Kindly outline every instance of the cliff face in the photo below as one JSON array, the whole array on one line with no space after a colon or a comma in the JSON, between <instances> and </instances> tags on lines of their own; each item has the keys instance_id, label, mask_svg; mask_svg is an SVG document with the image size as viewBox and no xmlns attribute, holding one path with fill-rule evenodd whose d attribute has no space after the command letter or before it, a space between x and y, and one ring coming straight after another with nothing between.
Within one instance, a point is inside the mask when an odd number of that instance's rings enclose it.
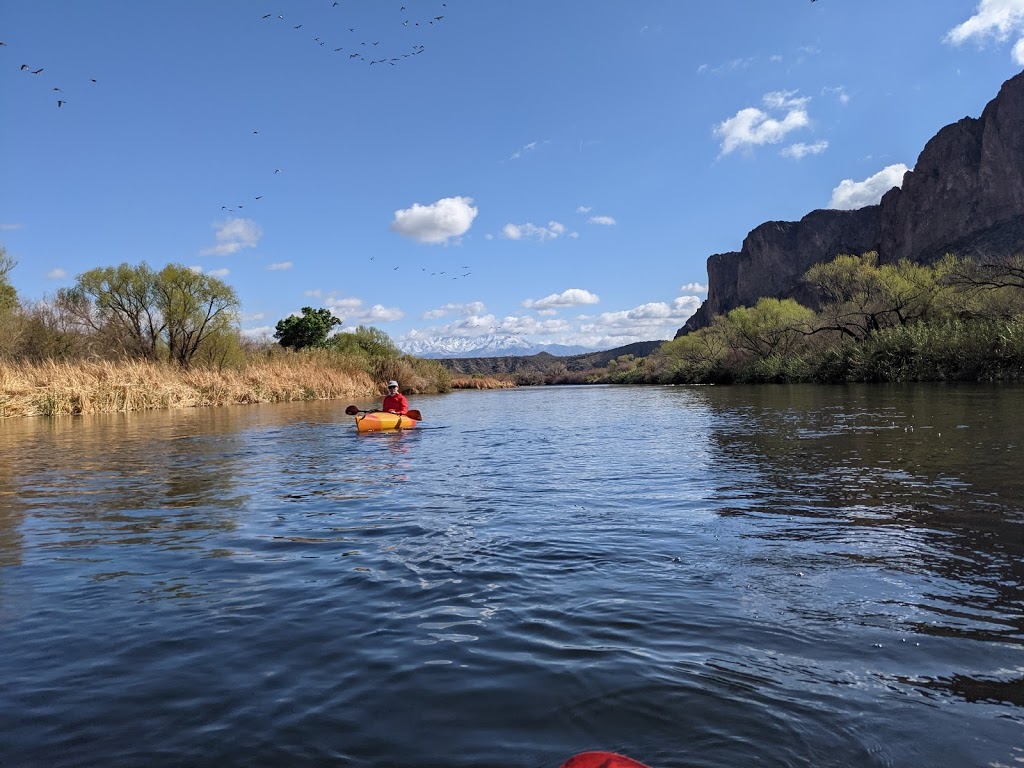
<instances>
[{"instance_id":1,"label":"cliff face","mask_svg":"<svg viewBox=\"0 0 1024 768\"><path fill-rule=\"evenodd\" d=\"M976 258L991 258L1024 251L1024 72L1007 81L979 118L965 118L940 130L924 147L913 170L905 174L902 187L889 190L879 204L852 211L814 210L798 222L768 222L754 229L745 238L740 251L712 255L708 260L709 297L680 330L677 336L709 325L714 317L738 306L752 306L761 297L791 298L813 305L813 297L802 283L802 276L812 264L829 261L839 254L859 254L873 250L878 252L880 263L894 263L903 259L926 264L949 252Z\"/></svg>"}]
</instances>

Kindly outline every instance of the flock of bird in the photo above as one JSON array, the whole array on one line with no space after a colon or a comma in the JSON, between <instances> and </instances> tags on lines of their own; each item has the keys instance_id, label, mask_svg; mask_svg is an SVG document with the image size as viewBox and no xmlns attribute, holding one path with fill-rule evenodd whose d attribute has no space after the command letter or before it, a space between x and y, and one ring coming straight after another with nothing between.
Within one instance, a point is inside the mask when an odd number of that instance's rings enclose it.
<instances>
[{"instance_id":1,"label":"flock of bird","mask_svg":"<svg viewBox=\"0 0 1024 768\"><path fill-rule=\"evenodd\" d=\"M322 16L320 20L321 28L314 28L315 24L297 17L293 9L287 13L265 12L259 15L258 22L280 25L282 32L301 34L315 33L309 39L311 43L339 56L342 61L375 66L397 66L405 60L421 55L426 51L426 45L410 40L410 33L421 32L444 23L447 12L447 2L441 2L430 15L419 9L416 13L404 4L400 6L393 27L395 34L386 33L369 36L361 33L360 27L347 24L324 26ZM50 75L45 66L19 62L18 69L27 76L38 77L52 92L58 109L62 109L70 103L62 88L46 82ZM221 214L238 214L249 213L246 208L264 199L263 192L246 196L246 201L220 205ZM452 276L446 271L429 271L429 277L461 279L471 276L468 266L462 268L466 270ZM342 0L329 0L331 12L344 9ZM276 176L284 171L275 167L270 175ZM87 78L93 87L98 84L96 78ZM258 136L260 131L254 128L251 135ZM7 47L7 41L0 41L0 47ZM396 44L395 36L405 41Z\"/></svg>"},{"instance_id":2,"label":"flock of bird","mask_svg":"<svg viewBox=\"0 0 1024 768\"><path fill-rule=\"evenodd\" d=\"M64 95L63 88L56 86L52 86L51 91L55 96L56 105L59 109L69 102ZM23 62L19 67L20 71L28 75L39 76L45 71L45 67L32 68L33 66ZM93 77L88 80L93 84L97 84L97 80ZM7 43L0 40L0 47L6 47Z\"/></svg>"},{"instance_id":3,"label":"flock of bird","mask_svg":"<svg viewBox=\"0 0 1024 768\"><path fill-rule=\"evenodd\" d=\"M328 44L325 38L327 34L338 35L337 28L329 33L320 29L314 30L318 33L310 39L312 43L335 54L341 54L344 61L371 65L397 65L403 60L422 54L426 49L425 44L413 43L403 53L380 55L382 41L371 38L361 39L360 28L345 24L340 29L343 45ZM271 12L260 14L259 21L281 25L282 31L310 32L309 22L283 14ZM399 10L402 28L414 30L439 24L445 19L445 12L418 20L402 5ZM220 206L221 213L244 213L246 203L233 203ZM252 196L249 204L261 200L264 194ZM273 168L273 176L283 173L283 168ZM340 8L342 3L336 0L331 5L332 9ZM439 5L442 11L446 9L447 4L443 2ZM261 132L257 129L251 132L254 137Z\"/></svg>"},{"instance_id":4,"label":"flock of bird","mask_svg":"<svg viewBox=\"0 0 1024 768\"><path fill-rule=\"evenodd\" d=\"M342 53L347 60L370 65L387 64L395 66L405 59L424 53L425 45L415 43L409 46L401 53L392 52L380 57L380 40L357 40L354 36L358 31L356 27L347 27L346 38L341 45L328 44L321 36L315 36L310 40L320 47L329 48L334 53ZM303 23L293 24L281 13L266 13L260 16L263 21L284 22L295 31L301 31L307 26ZM402 20L401 27L414 30L422 27L420 22L407 13L407 8L403 5L399 10ZM441 23L446 16L442 13L432 17L423 19L422 24L427 27ZM332 2L332 8L340 7L340 2ZM446 8L446 3L441 2L441 9Z\"/></svg>"},{"instance_id":5,"label":"flock of bird","mask_svg":"<svg viewBox=\"0 0 1024 768\"><path fill-rule=\"evenodd\" d=\"M402 60L422 54L426 49L425 45L417 43L410 44L401 52L390 52L383 56L379 56L381 40L357 40L351 36L357 32L357 27L345 27L349 40L343 45L332 46L331 50L335 53L343 53L348 61L366 63L370 65L387 64L393 66L399 64ZM408 13L405 5L399 8L401 27L415 29L441 24L445 17L444 12L418 21ZM45 67L38 67L23 62L18 69L23 72L37 76L44 74ZM56 96L55 100L58 108L62 108L68 101L63 95L63 88L54 86L51 90ZM282 22L286 20L284 13L263 13L260 18L264 21ZM321 36L314 36L311 41L322 47L328 47L326 42ZM305 23L292 24L288 23L294 31L300 31L306 27ZM335 0L332 4L332 8L339 8L342 2ZM0 47L6 47L8 42L0 41ZM442 2L440 8L445 9L447 4ZM90 78L91 83L96 84L98 80Z\"/></svg>"}]
</instances>

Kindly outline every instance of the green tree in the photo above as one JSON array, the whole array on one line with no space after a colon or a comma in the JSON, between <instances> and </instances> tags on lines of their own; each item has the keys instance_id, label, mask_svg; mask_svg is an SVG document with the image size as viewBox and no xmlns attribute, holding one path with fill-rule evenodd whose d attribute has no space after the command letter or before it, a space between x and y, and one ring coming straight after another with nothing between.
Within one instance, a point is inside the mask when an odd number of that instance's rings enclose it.
<instances>
[{"instance_id":1,"label":"green tree","mask_svg":"<svg viewBox=\"0 0 1024 768\"><path fill-rule=\"evenodd\" d=\"M939 271L938 280L954 290L953 300L955 313L961 317L1008 320L1024 315L1024 253L979 263L948 254L937 266Z\"/></svg>"},{"instance_id":2,"label":"green tree","mask_svg":"<svg viewBox=\"0 0 1024 768\"><path fill-rule=\"evenodd\" d=\"M0 246L0 315L13 310L18 305L18 300L16 291L10 282L8 276L10 272L17 264L13 257L9 256L4 248Z\"/></svg>"},{"instance_id":3,"label":"green tree","mask_svg":"<svg viewBox=\"0 0 1024 768\"><path fill-rule=\"evenodd\" d=\"M171 359L183 367L188 367L204 343L213 336L221 336L234 330L237 323L237 311L240 305L235 291L223 281L180 265L170 264L157 274L153 286L154 305L163 320L164 338Z\"/></svg>"},{"instance_id":4,"label":"green tree","mask_svg":"<svg viewBox=\"0 0 1024 768\"><path fill-rule=\"evenodd\" d=\"M729 346L752 356L756 359L764 359L776 355L784 356L793 353L804 339L806 334L804 330L814 318L814 312L791 299L766 298L760 298L754 308L740 307L732 310L720 320Z\"/></svg>"},{"instance_id":5,"label":"green tree","mask_svg":"<svg viewBox=\"0 0 1024 768\"><path fill-rule=\"evenodd\" d=\"M315 348L327 346L328 335L335 325L341 325L341 320L333 316L329 309L322 308L314 310L310 307L303 307L300 315L292 315L279 321L276 325L274 337L278 339L281 346L297 349L311 347Z\"/></svg>"},{"instance_id":6,"label":"green tree","mask_svg":"<svg viewBox=\"0 0 1024 768\"><path fill-rule=\"evenodd\" d=\"M158 359L160 339L166 325L156 307L154 288L158 274L143 262L136 267L124 262L116 267L95 268L77 276L75 287L58 291L58 301L85 327L117 342L126 353L152 360Z\"/></svg>"},{"instance_id":7,"label":"green tree","mask_svg":"<svg viewBox=\"0 0 1024 768\"><path fill-rule=\"evenodd\" d=\"M816 265L806 272L804 279L819 291L824 299L814 331L834 331L859 341L884 328L907 325L926 319L936 310L943 295L949 290L936 279L936 269L902 260L898 264L878 266L878 253L870 252L860 256L840 255L830 262Z\"/></svg>"},{"instance_id":8,"label":"green tree","mask_svg":"<svg viewBox=\"0 0 1024 768\"><path fill-rule=\"evenodd\" d=\"M392 379L401 380L403 375L402 354L386 332L372 326L359 325L354 331L338 333L330 341L331 346L342 353L352 355L360 359L360 363L375 380L383 382Z\"/></svg>"},{"instance_id":9,"label":"green tree","mask_svg":"<svg viewBox=\"0 0 1024 768\"><path fill-rule=\"evenodd\" d=\"M239 303L235 290L217 278L199 273L182 265L170 264L157 273L144 262L136 266L124 263L116 267L97 268L78 275L75 287L58 292L57 304L76 319L80 326L93 332L116 350L154 360L166 357L184 367L189 366L204 342L213 334L218 334L234 327Z\"/></svg>"},{"instance_id":10,"label":"green tree","mask_svg":"<svg viewBox=\"0 0 1024 768\"><path fill-rule=\"evenodd\" d=\"M729 348L727 336L723 319L719 317L711 325L686 334L663 344L650 358L650 369L656 380L664 382L698 382L706 380L710 373L723 361Z\"/></svg>"},{"instance_id":11,"label":"green tree","mask_svg":"<svg viewBox=\"0 0 1024 768\"><path fill-rule=\"evenodd\" d=\"M400 355L400 351L386 332L372 326L359 325L352 332L340 332L330 339L330 346L341 352L364 354L373 357L396 357Z\"/></svg>"}]
</instances>

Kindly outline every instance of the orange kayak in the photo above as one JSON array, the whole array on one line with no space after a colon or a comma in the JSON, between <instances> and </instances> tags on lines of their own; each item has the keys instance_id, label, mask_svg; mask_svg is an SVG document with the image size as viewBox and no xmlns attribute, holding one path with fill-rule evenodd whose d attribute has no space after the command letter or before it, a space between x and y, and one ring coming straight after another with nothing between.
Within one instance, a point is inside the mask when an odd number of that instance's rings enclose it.
<instances>
[{"instance_id":1,"label":"orange kayak","mask_svg":"<svg viewBox=\"0 0 1024 768\"><path fill-rule=\"evenodd\" d=\"M564 763L560 768L648 768L644 764L622 755L609 752L596 751L577 754Z\"/></svg>"},{"instance_id":2,"label":"orange kayak","mask_svg":"<svg viewBox=\"0 0 1024 768\"><path fill-rule=\"evenodd\" d=\"M403 415L386 412L379 411L363 414L356 414L356 420L357 430L361 433L400 429L410 429L416 427L418 422L407 415Z\"/></svg>"}]
</instances>

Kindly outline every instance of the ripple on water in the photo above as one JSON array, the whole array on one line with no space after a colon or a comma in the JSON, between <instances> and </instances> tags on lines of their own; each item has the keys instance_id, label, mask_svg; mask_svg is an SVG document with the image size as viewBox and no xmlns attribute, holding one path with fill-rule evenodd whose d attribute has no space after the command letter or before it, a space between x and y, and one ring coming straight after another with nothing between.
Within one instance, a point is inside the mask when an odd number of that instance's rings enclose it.
<instances>
[{"instance_id":1,"label":"ripple on water","mask_svg":"<svg viewBox=\"0 0 1024 768\"><path fill-rule=\"evenodd\" d=\"M15 765L345 765L552 766L584 748L617 749L657 766L878 766L1011 764L1021 731L1024 625L1022 480L1012 450L1024 411L1014 390L973 390L970 405L954 390L843 388L597 388L540 388L424 399L416 404L447 429L358 439L335 403L317 403L187 414L136 414L0 432L0 478L11 488L0 523L0 705L4 757ZM956 461L949 452L951 434L972 450Z\"/></svg>"}]
</instances>

